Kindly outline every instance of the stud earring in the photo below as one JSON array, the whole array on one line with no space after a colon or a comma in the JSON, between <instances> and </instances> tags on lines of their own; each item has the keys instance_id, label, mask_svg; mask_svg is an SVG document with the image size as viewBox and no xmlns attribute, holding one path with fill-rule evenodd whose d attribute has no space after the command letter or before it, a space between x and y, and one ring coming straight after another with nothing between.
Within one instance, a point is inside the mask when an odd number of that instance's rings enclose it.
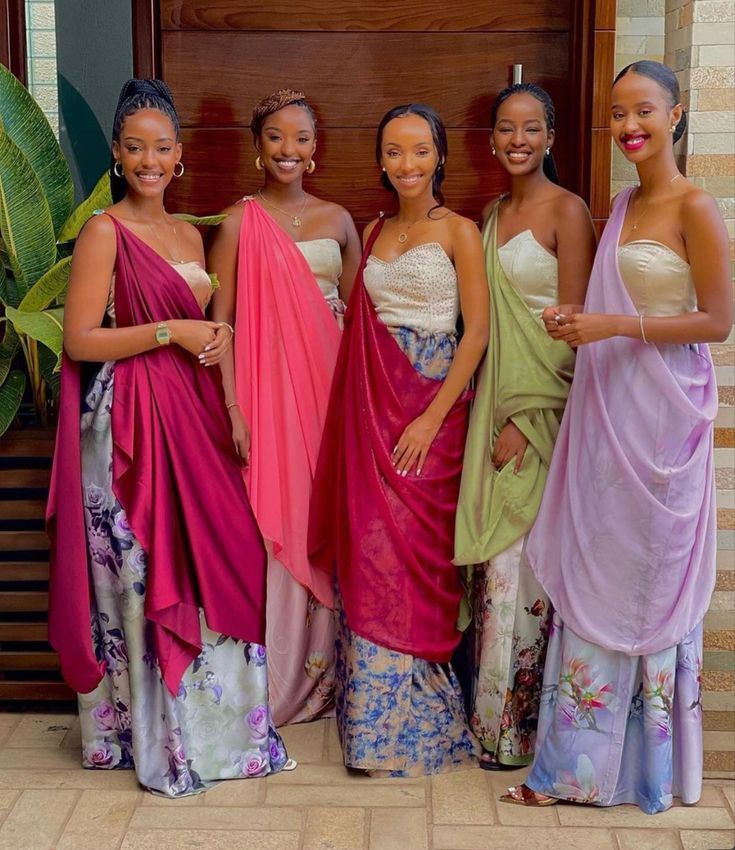
<instances>
[{"instance_id":1,"label":"stud earring","mask_svg":"<svg viewBox=\"0 0 735 850\"><path fill-rule=\"evenodd\" d=\"M263 167L262 160L260 155L258 155L255 160L255 164L256 170L261 171L263 171Z\"/></svg>"},{"instance_id":2,"label":"stud earring","mask_svg":"<svg viewBox=\"0 0 735 850\"><path fill-rule=\"evenodd\" d=\"M550 155L550 147L547 147L545 151L545 155L548 156Z\"/></svg>"},{"instance_id":3,"label":"stud earring","mask_svg":"<svg viewBox=\"0 0 735 850\"><path fill-rule=\"evenodd\" d=\"M676 129L676 125L672 125L670 128L670 133L675 133Z\"/></svg>"},{"instance_id":4,"label":"stud earring","mask_svg":"<svg viewBox=\"0 0 735 850\"><path fill-rule=\"evenodd\" d=\"M176 166L174 168L173 173L174 177L178 178L182 177L185 171L185 168L183 162L179 161L176 165L181 167L180 168L180 170L177 174L176 167Z\"/></svg>"},{"instance_id":5,"label":"stud earring","mask_svg":"<svg viewBox=\"0 0 735 850\"><path fill-rule=\"evenodd\" d=\"M316 169L316 164L315 162L312 158L307 167L306 171L309 175L313 174Z\"/></svg>"},{"instance_id":6,"label":"stud earring","mask_svg":"<svg viewBox=\"0 0 735 850\"><path fill-rule=\"evenodd\" d=\"M491 146L491 151L493 156L497 155L496 154L496 150L494 146Z\"/></svg>"},{"instance_id":7,"label":"stud earring","mask_svg":"<svg viewBox=\"0 0 735 850\"><path fill-rule=\"evenodd\" d=\"M116 160L113 167L113 172L118 178L122 178L124 176L124 172L120 161ZM118 172L118 166L121 167Z\"/></svg>"}]
</instances>

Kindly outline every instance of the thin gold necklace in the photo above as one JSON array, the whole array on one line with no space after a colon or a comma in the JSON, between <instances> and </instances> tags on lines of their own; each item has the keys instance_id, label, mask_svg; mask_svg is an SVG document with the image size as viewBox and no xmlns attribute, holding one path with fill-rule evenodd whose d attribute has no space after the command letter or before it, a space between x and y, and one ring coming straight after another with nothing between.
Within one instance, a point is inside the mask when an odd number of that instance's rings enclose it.
<instances>
[{"instance_id":1,"label":"thin gold necklace","mask_svg":"<svg viewBox=\"0 0 735 850\"><path fill-rule=\"evenodd\" d=\"M304 199L301 208L295 215L280 208L264 196L262 190L258 190L257 194L263 201L267 205L291 219L292 226L295 228L301 227L302 223L301 217L306 207L308 200L308 196L306 192L303 192Z\"/></svg>"},{"instance_id":2,"label":"thin gold necklace","mask_svg":"<svg viewBox=\"0 0 735 850\"><path fill-rule=\"evenodd\" d=\"M436 204L423 215L423 216L415 221L408 224L403 231L399 231L397 238L399 243L403 244L408 240L408 231L415 225L426 219L427 221L431 212L439 207L441 205Z\"/></svg>"},{"instance_id":3,"label":"thin gold necklace","mask_svg":"<svg viewBox=\"0 0 735 850\"><path fill-rule=\"evenodd\" d=\"M643 218L648 210L650 204L645 204L643 210L633 225L631 229L631 234L637 230L640 223ZM678 178L682 176L678 171L670 180L670 183L672 183Z\"/></svg>"},{"instance_id":4,"label":"thin gold necklace","mask_svg":"<svg viewBox=\"0 0 735 850\"><path fill-rule=\"evenodd\" d=\"M173 231L174 240L178 259L175 258L173 253L169 248L165 241L160 236L151 222L145 222L146 225L150 230L156 240L164 249L164 254L167 255L171 262L178 264L183 264L184 260L181 256L181 251L175 224L171 223L171 227Z\"/></svg>"}]
</instances>

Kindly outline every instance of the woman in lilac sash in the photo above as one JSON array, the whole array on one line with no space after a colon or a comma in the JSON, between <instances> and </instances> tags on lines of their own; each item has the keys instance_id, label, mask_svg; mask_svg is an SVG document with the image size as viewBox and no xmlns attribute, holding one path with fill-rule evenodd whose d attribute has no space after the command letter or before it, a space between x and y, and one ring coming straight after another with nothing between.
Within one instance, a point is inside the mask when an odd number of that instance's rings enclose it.
<instances>
[{"instance_id":1,"label":"woman in lilac sash","mask_svg":"<svg viewBox=\"0 0 735 850\"><path fill-rule=\"evenodd\" d=\"M528 558L555 609L546 667L534 764L525 785L510 789L507 802L546 806L562 799L602 806L631 802L650 814L669 808L675 796L692 805L701 794L703 755L701 701L702 623L715 581L715 515L713 473L713 421L718 407L714 371L706 342L725 340L732 322L732 291L729 279L727 234L713 199L678 173L671 143L683 133L686 124L675 74L659 63L642 60L620 71L612 92L611 128L616 144L637 168L641 186L618 194L598 251L583 314L562 306L544 311L548 332L578 349L574 381L553 457L541 508L528 543Z\"/></svg>"},{"instance_id":2,"label":"woman in lilac sash","mask_svg":"<svg viewBox=\"0 0 735 850\"><path fill-rule=\"evenodd\" d=\"M415 103L388 111L379 125L376 152L385 187L398 195L397 215L372 222L365 231L365 248L348 309L317 472L310 524L310 547L329 576L336 562L339 620L337 639L337 718L345 765L379 774L420 775L473 766L480 750L467 726L461 694L449 661L461 635L456 626L462 592L457 569L452 564L454 523L470 397L465 389L487 344L488 300L481 240L475 224L445 208L440 190L447 153L446 132L434 110ZM455 326L461 309L465 331L458 344Z\"/></svg>"},{"instance_id":3,"label":"woman in lilac sash","mask_svg":"<svg viewBox=\"0 0 735 850\"><path fill-rule=\"evenodd\" d=\"M212 780L260 776L282 769L288 758L269 718L265 659L265 549L249 504L231 437L219 369L213 367L228 351L232 328L203 318L213 286L203 266L202 242L197 230L165 213L163 194L172 177L183 174L178 120L168 88L158 80L130 80L122 89L113 129L113 206L87 223L76 244L65 314L61 407L47 522L52 543L50 640L59 653L64 678L78 692L84 766L90 768L134 768L141 784L171 798L198 793ZM104 362L87 391L80 420L80 361Z\"/></svg>"}]
</instances>

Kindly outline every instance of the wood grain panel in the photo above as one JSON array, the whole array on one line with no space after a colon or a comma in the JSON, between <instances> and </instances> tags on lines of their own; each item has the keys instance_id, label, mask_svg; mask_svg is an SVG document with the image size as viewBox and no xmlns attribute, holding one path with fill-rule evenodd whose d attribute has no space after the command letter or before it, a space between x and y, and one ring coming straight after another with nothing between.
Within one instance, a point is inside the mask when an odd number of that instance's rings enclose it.
<instances>
[{"instance_id":1,"label":"wood grain panel","mask_svg":"<svg viewBox=\"0 0 735 850\"><path fill-rule=\"evenodd\" d=\"M608 76L603 70L614 67L616 46L616 36L615 31L595 31L594 41L595 61L601 72L594 75L592 109L592 128L609 127L610 118L612 75Z\"/></svg>"},{"instance_id":2,"label":"wood grain panel","mask_svg":"<svg viewBox=\"0 0 735 850\"><path fill-rule=\"evenodd\" d=\"M304 0L296 4L282 0L273 0L267 4L257 0L161 0L161 29L177 29L335 31L467 31L472 30L499 31L535 30L548 31L568 29L570 0L516 0L512 3L495 3L484 0L466 0L460 3L451 3L444 0L406 0L389 4L381 0L343 0L339 3L329 0Z\"/></svg>"},{"instance_id":3,"label":"wood grain panel","mask_svg":"<svg viewBox=\"0 0 735 850\"><path fill-rule=\"evenodd\" d=\"M589 206L593 218L605 219L609 216L610 200L610 181L612 153L611 148L610 130L606 127L591 130L591 148L593 168L591 174Z\"/></svg>"},{"instance_id":4,"label":"wood grain panel","mask_svg":"<svg viewBox=\"0 0 735 850\"><path fill-rule=\"evenodd\" d=\"M308 35L280 32L266 35L246 32L164 32L163 37L163 75L173 90L183 126L248 126L254 104L266 94L284 86L303 89L315 104L320 126L375 126L386 109L411 101L428 102L437 109L448 126L487 127L491 99L509 82L510 66L516 61L524 64L524 79L544 86L558 102L562 113L569 98L569 37L567 33L449 34L384 34L316 33Z\"/></svg>"},{"instance_id":5,"label":"wood grain panel","mask_svg":"<svg viewBox=\"0 0 735 850\"><path fill-rule=\"evenodd\" d=\"M596 0L595 5L595 29L600 30L615 30L616 26L617 3L616 0Z\"/></svg>"},{"instance_id":6,"label":"wood grain panel","mask_svg":"<svg viewBox=\"0 0 735 850\"><path fill-rule=\"evenodd\" d=\"M169 190L168 207L199 213L216 211L246 194L254 193L261 184L262 176L253 168L254 152L245 131L238 129L200 129L183 131L184 156L186 175ZM374 134L372 130L335 129L324 131L317 152L317 172L306 181L307 190L325 199L345 204L356 220L370 220L382 209L392 209L392 196L379 185L379 170L374 159ZM490 154L488 134L485 130L448 130L449 156L444 188L449 207L477 219L488 198L506 189L506 174Z\"/></svg>"}]
</instances>

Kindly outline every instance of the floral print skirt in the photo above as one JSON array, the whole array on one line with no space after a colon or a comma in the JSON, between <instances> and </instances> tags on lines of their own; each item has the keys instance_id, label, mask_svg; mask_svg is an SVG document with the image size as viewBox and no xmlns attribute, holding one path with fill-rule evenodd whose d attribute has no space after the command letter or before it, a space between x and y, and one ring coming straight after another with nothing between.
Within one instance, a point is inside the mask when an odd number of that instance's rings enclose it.
<instances>
[{"instance_id":1,"label":"floral print skirt","mask_svg":"<svg viewBox=\"0 0 735 850\"><path fill-rule=\"evenodd\" d=\"M475 567L473 595L474 673L472 692L471 726L486 751L495 755L500 763L512 766L522 766L532 763L545 658L551 616L549 601L525 559L525 536L486 563Z\"/></svg>"},{"instance_id":2,"label":"floral print skirt","mask_svg":"<svg viewBox=\"0 0 735 850\"><path fill-rule=\"evenodd\" d=\"M677 645L654 654L633 657L592 644L573 633L555 613L548 647L535 760L526 785L544 795L602 806L633 802L649 815L669 808L677 796L686 804L695 804L701 795L703 760L701 681L703 634L701 623Z\"/></svg>"},{"instance_id":3,"label":"floral print skirt","mask_svg":"<svg viewBox=\"0 0 735 850\"><path fill-rule=\"evenodd\" d=\"M163 683L144 612L147 557L128 525L124 511L114 495L111 484L112 450L111 417L115 364L105 364L91 386L82 417L82 477L93 596L92 631L97 657L106 662L106 673L95 690L78 696L84 768L134 768L141 784L159 794L176 797L202 792L209 781L264 776L283 768L288 754L272 724L269 709L265 648L210 631L201 615L203 651L185 672L176 698Z\"/></svg>"}]
</instances>

